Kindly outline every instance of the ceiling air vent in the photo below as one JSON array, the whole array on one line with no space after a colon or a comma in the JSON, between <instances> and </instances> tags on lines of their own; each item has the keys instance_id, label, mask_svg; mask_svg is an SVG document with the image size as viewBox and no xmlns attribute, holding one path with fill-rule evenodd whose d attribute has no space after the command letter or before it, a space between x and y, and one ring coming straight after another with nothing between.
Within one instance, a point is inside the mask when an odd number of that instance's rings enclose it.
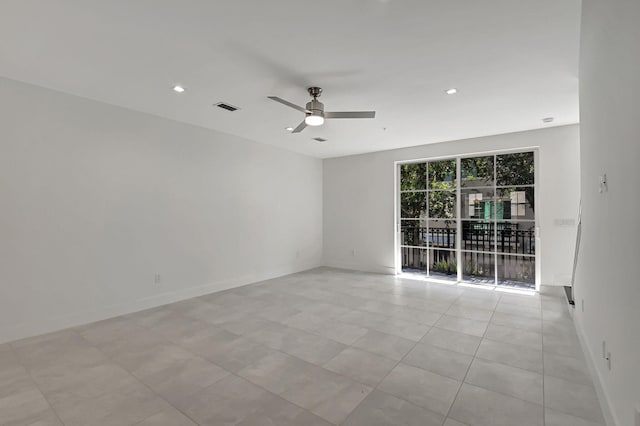
<instances>
[{"instance_id":1,"label":"ceiling air vent","mask_svg":"<svg viewBox=\"0 0 640 426\"><path fill-rule=\"evenodd\" d=\"M318 142L325 142L328 140L320 137L317 137L312 139Z\"/></svg>"},{"instance_id":2,"label":"ceiling air vent","mask_svg":"<svg viewBox=\"0 0 640 426\"><path fill-rule=\"evenodd\" d=\"M241 109L237 107L224 102L221 102L214 104L214 106L233 112L238 110Z\"/></svg>"}]
</instances>

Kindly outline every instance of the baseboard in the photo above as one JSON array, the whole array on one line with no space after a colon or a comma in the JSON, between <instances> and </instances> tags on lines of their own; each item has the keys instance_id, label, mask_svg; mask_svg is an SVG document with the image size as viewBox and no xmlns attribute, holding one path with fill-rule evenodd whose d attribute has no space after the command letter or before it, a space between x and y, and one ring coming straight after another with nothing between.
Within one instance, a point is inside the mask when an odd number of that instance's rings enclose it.
<instances>
[{"instance_id":1,"label":"baseboard","mask_svg":"<svg viewBox=\"0 0 640 426\"><path fill-rule=\"evenodd\" d=\"M367 264L352 262L346 262L339 260L325 260L324 266L332 268L343 269L355 271L368 272L389 275L396 275L395 267L385 266L383 265Z\"/></svg>"},{"instance_id":2,"label":"baseboard","mask_svg":"<svg viewBox=\"0 0 640 426\"><path fill-rule=\"evenodd\" d=\"M613 413L609 399L605 390L602 384L603 382L600 374L595 362L596 359L591 351L587 341L581 324L579 320L577 320L575 315L573 315L574 323L577 333L585 358L589 370L592 378L593 382L600 404L603 415L607 426L619 426L620 424Z\"/></svg>"},{"instance_id":3,"label":"baseboard","mask_svg":"<svg viewBox=\"0 0 640 426\"><path fill-rule=\"evenodd\" d=\"M0 327L0 344L56 331L135 312L212 293L263 281L315 268L320 265L314 263L300 267L275 270L259 274L251 274L179 290L167 292L124 303L99 307L89 310L84 310L44 320L30 322Z\"/></svg>"}]
</instances>

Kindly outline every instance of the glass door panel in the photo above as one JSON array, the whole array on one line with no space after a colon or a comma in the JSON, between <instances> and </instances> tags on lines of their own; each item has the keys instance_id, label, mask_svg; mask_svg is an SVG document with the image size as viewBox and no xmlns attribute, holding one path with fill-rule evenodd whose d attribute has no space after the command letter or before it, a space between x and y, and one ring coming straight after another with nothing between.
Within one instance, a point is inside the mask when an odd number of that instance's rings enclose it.
<instances>
[{"instance_id":1,"label":"glass door panel","mask_svg":"<svg viewBox=\"0 0 640 426\"><path fill-rule=\"evenodd\" d=\"M408 246L417 247L426 246L427 241L427 237L426 228L422 225L420 220L404 220L404 218L401 222L401 231L400 240L402 246Z\"/></svg>"},{"instance_id":2,"label":"glass door panel","mask_svg":"<svg viewBox=\"0 0 640 426\"><path fill-rule=\"evenodd\" d=\"M534 152L525 152L523 153L504 154L496 156L496 186L534 185L535 179Z\"/></svg>"},{"instance_id":3,"label":"glass door panel","mask_svg":"<svg viewBox=\"0 0 640 426\"><path fill-rule=\"evenodd\" d=\"M401 192L401 219L417 219L426 217L427 202L426 197L426 193L422 191Z\"/></svg>"},{"instance_id":4,"label":"glass door panel","mask_svg":"<svg viewBox=\"0 0 640 426\"><path fill-rule=\"evenodd\" d=\"M467 219L486 220L491 221L493 218L495 210L495 188L461 188L461 219Z\"/></svg>"},{"instance_id":5,"label":"glass door panel","mask_svg":"<svg viewBox=\"0 0 640 426\"><path fill-rule=\"evenodd\" d=\"M448 191L438 190L436 191L428 191L428 214L429 218L436 219L442 218L443 219L453 219L456 215L456 191Z\"/></svg>"},{"instance_id":6,"label":"glass door panel","mask_svg":"<svg viewBox=\"0 0 640 426\"><path fill-rule=\"evenodd\" d=\"M464 158L461 159L461 173L460 178L462 187L488 187L493 188L495 184L494 175L494 156L482 156L484 157Z\"/></svg>"},{"instance_id":7,"label":"glass door panel","mask_svg":"<svg viewBox=\"0 0 640 426\"><path fill-rule=\"evenodd\" d=\"M498 216L497 220L504 219L535 220L534 186L529 187L519 187L497 188L497 203L503 203L502 213L502 217Z\"/></svg>"},{"instance_id":8,"label":"glass door panel","mask_svg":"<svg viewBox=\"0 0 640 426\"><path fill-rule=\"evenodd\" d=\"M426 222L427 212L427 162L404 164L400 166L400 233L401 265L402 272L428 274L428 254L426 249L427 241L427 226Z\"/></svg>"},{"instance_id":9,"label":"glass door panel","mask_svg":"<svg viewBox=\"0 0 640 426\"><path fill-rule=\"evenodd\" d=\"M457 281L457 266L456 253L454 250L450 250L439 248L431 248L429 251L429 275L436 278Z\"/></svg>"},{"instance_id":10,"label":"glass door panel","mask_svg":"<svg viewBox=\"0 0 640 426\"><path fill-rule=\"evenodd\" d=\"M462 250L470 251L491 252L495 252L495 226L493 222L479 221L462 221L462 236L461 240Z\"/></svg>"},{"instance_id":11,"label":"glass door panel","mask_svg":"<svg viewBox=\"0 0 640 426\"><path fill-rule=\"evenodd\" d=\"M413 273L428 274L428 267L427 250L423 248L411 247L405 247L401 247L402 261L402 271L406 273Z\"/></svg>"},{"instance_id":12,"label":"glass door panel","mask_svg":"<svg viewBox=\"0 0 640 426\"><path fill-rule=\"evenodd\" d=\"M536 234L535 211L535 151L439 160L400 165L400 212L399 235L403 271L419 272L434 277L498 285L535 288Z\"/></svg>"},{"instance_id":13,"label":"glass door panel","mask_svg":"<svg viewBox=\"0 0 640 426\"><path fill-rule=\"evenodd\" d=\"M452 220L429 220L428 225L428 234L427 238L428 246L432 248L455 250L456 246L457 234L457 230L456 221Z\"/></svg>"},{"instance_id":14,"label":"glass door panel","mask_svg":"<svg viewBox=\"0 0 640 426\"><path fill-rule=\"evenodd\" d=\"M511 287L535 289L535 257L531 256L518 256L498 254L497 258L498 262L497 269L498 277L498 284L502 286L507 286Z\"/></svg>"},{"instance_id":15,"label":"glass door panel","mask_svg":"<svg viewBox=\"0 0 640 426\"><path fill-rule=\"evenodd\" d=\"M495 253L463 252L462 253L462 275L463 281L486 284L495 284Z\"/></svg>"},{"instance_id":16,"label":"glass door panel","mask_svg":"<svg viewBox=\"0 0 640 426\"><path fill-rule=\"evenodd\" d=\"M535 222L497 222L498 229L497 236L497 253L510 254L535 255Z\"/></svg>"},{"instance_id":17,"label":"glass door panel","mask_svg":"<svg viewBox=\"0 0 640 426\"><path fill-rule=\"evenodd\" d=\"M401 191L412 190L426 190L427 177L427 167L426 163L412 163L410 164L403 164L400 171Z\"/></svg>"},{"instance_id":18,"label":"glass door panel","mask_svg":"<svg viewBox=\"0 0 640 426\"><path fill-rule=\"evenodd\" d=\"M453 189L457 187L456 162L455 158L450 160L447 160L428 162L428 189L434 190Z\"/></svg>"}]
</instances>

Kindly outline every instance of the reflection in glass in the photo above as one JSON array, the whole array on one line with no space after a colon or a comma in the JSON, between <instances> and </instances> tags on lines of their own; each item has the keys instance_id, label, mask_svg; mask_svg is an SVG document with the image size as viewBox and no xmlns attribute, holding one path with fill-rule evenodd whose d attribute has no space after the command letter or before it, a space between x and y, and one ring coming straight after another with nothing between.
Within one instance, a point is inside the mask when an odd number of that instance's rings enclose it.
<instances>
[{"instance_id":1,"label":"reflection in glass","mask_svg":"<svg viewBox=\"0 0 640 426\"><path fill-rule=\"evenodd\" d=\"M490 187L494 186L494 156L483 156L485 157L463 158L461 160L461 187Z\"/></svg>"},{"instance_id":2,"label":"reflection in glass","mask_svg":"<svg viewBox=\"0 0 640 426\"><path fill-rule=\"evenodd\" d=\"M428 162L429 184L429 189L451 189L456 187L456 159L452 160L447 160L432 162Z\"/></svg>"},{"instance_id":3,"label":"reflection in glass","mask_svg":"<svg viewBox=\"0 0 640 426\"><path fill-rule=\"evenodd\" d=\"M464 281L488 284L495 284L495 254L489 253L478 253L462 252L462 273Z\"/></svg>"},{"instance_id":4,"label":"reflection in glass","mask_svg":"<svg viewBox=\"0 0 640 426\"><path fill-rule=\"evenodd\" d=\"M511 256L500 254L498 254L498 265L497 269L498 273L498 284L502 286L511 286L521 288L525 286L535 290L535 257L523 256Z\"/></svg>"},{"instance_id":5,"label":"reflection in glass","mask_svg":"<svg viewBox=\"0 0 640 426\"><path fill-rule=\"evenodd\" d=\"M428 191L429 209L429 218L440 218L447 219L455 217L456 209L456 191Z\"/></svg>"},{"instance_id":6,"label":"reflection in glass","mask_svg":"<svg viewBox=\"0 0 640 426\"><path fill-rule=\"evenodd\" d=\"M427 167L426 163L413 163L411 164L405 164L401 165L401 190L426 190L427 172Z\"/></svg>"},{"instance_id":7,"label":"reflection in glass","mask_svg":"<svg viewBox=\"0 0 640 426\"><path fill-rule=\"evenodd\" d=\"M524 153L519 153L500 155L496 155L497 186L534 185L534 152L526 152Z\"/></svg>"},{"instance_id":8,"label":"reflection in glass","mask_svg":"<svg viewBox=\"0 0 640 426\"><path fill-rule=\"evenodd\" d=\"M457 268L456 255L455 251L448 250L437 248L428 249L429 255L429 276L440 278L440 279L457 280Z\"/></svg>"},{"instance_id":9,"label":"reflection in glass","mask_svg":"<svg viewBox=\"0 0 640 426\"><path fill-rule=\"evenodd\" d=\"M420 218L425 216L426 212L426 192L406 192L401 194L401 218Z\"/></svg>"}]
</instances>

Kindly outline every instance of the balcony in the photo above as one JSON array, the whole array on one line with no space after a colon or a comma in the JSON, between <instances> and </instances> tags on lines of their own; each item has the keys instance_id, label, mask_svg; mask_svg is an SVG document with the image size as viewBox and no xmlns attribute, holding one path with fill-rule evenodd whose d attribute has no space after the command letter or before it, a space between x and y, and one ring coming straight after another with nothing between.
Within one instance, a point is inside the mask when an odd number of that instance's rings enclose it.
<instances>
[{"instance_id":1,"label":"balcony","mask_svg":"<svg viewBox=\"0 0 640 426\"><path fill-rule=\"evenodd\" d=\"M535 229L532 223L499 222L463 221L460 242L463 281L469 282L529 289L535 289ZM454 220L449 227L403 226L401 230L401 242L402 268L404 272L425 273L432 277L454 280L458 279L457 249L457 231Z\"/></svg>"}]
</instances>

